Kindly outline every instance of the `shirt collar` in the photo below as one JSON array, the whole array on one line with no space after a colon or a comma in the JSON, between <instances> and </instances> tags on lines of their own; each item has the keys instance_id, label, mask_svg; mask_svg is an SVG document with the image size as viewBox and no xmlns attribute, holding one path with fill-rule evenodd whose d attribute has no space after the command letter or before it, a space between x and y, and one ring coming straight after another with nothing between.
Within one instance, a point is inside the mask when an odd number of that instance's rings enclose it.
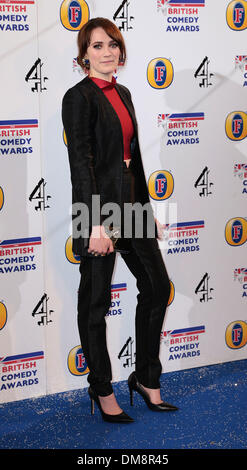
<instances>
[{"instance_id":1,"label":"shirt collar","mask_svg":"<svg viewBox=\"0 0 247 470\"><path fill-rule=\"evenodd\" d=\"M115 77L112 77L112 81L110 82L106 80L101 79L93 77L88 77L93 81L102 89L107 89L105 88L112 89L113 89L116 82L116 81Z\"/></svg>"}]
</instances>

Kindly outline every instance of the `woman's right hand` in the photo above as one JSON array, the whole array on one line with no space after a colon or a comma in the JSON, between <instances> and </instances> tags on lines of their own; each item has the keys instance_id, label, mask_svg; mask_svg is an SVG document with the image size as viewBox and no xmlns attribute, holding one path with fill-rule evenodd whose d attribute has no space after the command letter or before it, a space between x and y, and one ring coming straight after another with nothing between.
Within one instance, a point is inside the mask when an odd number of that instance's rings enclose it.
<instances>
[{"instance_id":1,"label":"woman's right hand","mask_svg":"<svg viewBox=\"0 0 247 470\"><path fill-rule=\"evenodd\" d=\"M89 245L88 252L95 255L103 256L112 253L114 250L113 243L112 241L106 233L103 225L101 226L93 226L89 241Z\"/></svg>"}]
</instances>

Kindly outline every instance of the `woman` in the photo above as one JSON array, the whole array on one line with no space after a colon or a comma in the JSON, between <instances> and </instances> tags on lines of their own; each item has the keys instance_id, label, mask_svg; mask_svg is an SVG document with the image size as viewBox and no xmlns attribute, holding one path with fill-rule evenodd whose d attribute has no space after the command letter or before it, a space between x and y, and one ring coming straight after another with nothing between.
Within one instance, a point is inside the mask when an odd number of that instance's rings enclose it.
<instances>
[{"instance_id":1,"label":"woman","mask_svg":"<svg viewBox=\"0 0 247 470\"><path fill-rule=\"evenodd\" d=\"M78 39L79 54L77 61L88 74L85 78L67 91L63 100L62 115L67 141L72 183L73 221L73 252L81 257L80 269L81 279L78 294L78 325L82 348L90 371L88 378L92 414L96 401L104 420L115 422L133 422L133 419L124 412L116 401L111 382L112 378L110 360L107 349L105 316L109 309L111 301L111 280L114 267L116 253L118 249L131 272L136 278L138 291L135 323L136 329L136 367L128 379L131 403L133 404L133 389L141 394L149 408L155 411L170 411L178 408L161 401L159 377L162 369L159 357L160 334L170 293L170 283L157 241L161 226L154 223L139 147L136 118L129 90L122 85L116 84L113 75L120 63L124 64L126 57L124 40L118 28L108 19L96 18L88 21L79 32ZM116 230L114 223L109 224L109 215L103 211L104 205L111 203L121 208L120 230L117 226L117 240L111 229ZM133 215L128 219L123 210L125 203L133 204L138 203L148 208L141 218ZM78 207L87 207L87 217L78 217ZM136 226L124 237L124 229L129 226L136 219ZM142 238L135 233L144 224ZM99 200L98 212L95 208ZM152 232L152 221L155 228Z\"/></svg>"}]
</instances>

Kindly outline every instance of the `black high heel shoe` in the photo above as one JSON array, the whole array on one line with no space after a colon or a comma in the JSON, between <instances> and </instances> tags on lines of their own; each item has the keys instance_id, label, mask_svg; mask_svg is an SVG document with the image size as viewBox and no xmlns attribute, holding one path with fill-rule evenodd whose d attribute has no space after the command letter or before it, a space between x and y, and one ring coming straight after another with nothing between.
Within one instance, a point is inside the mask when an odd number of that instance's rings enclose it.
<instances>
[{"instance_id":1,"label":"black high heel shoe","mask_svg":"<svg viewBox=\"0 0 247 470\"><path fill-rule=\"evenodd\" d=\"M123 411L119 414L116 415L106 414L103 410L101 406L100 401L98 396L92 388L91 385L88 389L88 391L91 401L91 415L95 414L94 413L95 407L95 401L101 413L102 417L103 420L108 422L115 423L127 423L134 422L134 420Z\"/></svg>"},{"instance_id":2,"label":"black high heel shoe","mask_svg":"<svg viewBox=\"0 0 247 470\"><path fill-rule=\"evenodd\" d=\"M149 409L153 411L175 411L179 409L177 407L163 401L159 404L155 404L151 402L147 392L144 389L140 383L139 383L135 374L135 372L132 372L128 379L128 383L130 394L130 403L132 407L133 405L133 393L134 389L136 391L142 396L146 403Z\"/></svg>"}]
</instances>

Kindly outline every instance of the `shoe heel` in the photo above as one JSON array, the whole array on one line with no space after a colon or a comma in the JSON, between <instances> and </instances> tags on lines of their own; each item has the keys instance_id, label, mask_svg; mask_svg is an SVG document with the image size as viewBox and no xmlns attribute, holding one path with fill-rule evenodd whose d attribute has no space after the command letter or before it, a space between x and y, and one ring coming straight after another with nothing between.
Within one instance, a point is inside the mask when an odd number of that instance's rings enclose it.
<instances>
[{"instance_id":1,"label":"shoe heel","mask_svg":"<svg viewBox=\"0 0 247 470\"><path fill-rule=\"evenodd\" d=\"M103 410L101 406L100 401L98 397L94 391L89 387L88 391L91 401L91 415L95 414L94 413L95 405L95 401L101 413L102 419L105 421L115 423L129 423L135 421L130 417L123 411L120 413L116 415L106 414Z\"/></svg>"},{"instance_id":2,"label":"shoe heel","mask_svg":"<svg viewBox=\"0 0 247 470\"><path fill-rule=\"evenodd\" d=\"M95 409L95 403L93 398L91 398L91 415L94 415Z\"/></svg>"},{"instance_id":3,"label":"shoe heel","mask_svg":"<svg viewBox=\"0 0 247 470\"><path fill-rule=\"evenodd\" d=\"M130 396L130 405L133 406L133 389L129 388Z\"/></svg>"}]
</instances>

